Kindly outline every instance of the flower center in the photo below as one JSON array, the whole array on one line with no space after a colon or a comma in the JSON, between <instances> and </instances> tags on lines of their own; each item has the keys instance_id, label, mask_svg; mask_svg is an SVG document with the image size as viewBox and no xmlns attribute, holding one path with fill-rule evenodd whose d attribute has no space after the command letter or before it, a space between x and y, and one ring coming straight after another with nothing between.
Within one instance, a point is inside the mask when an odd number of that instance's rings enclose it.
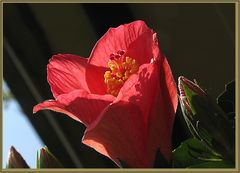
<instances>
[{"instance_id":1,"label":"flower center","mask_svg":"<svg viewBox=\"0 0 240 173\"><path fill-rule=\"evenodd\" d=\"M137 73L139 66L135 59L131 58L127 56L124 56L125 52L126 51L120 50L116 53L118 54L111 54L107 65L110 69L110 70L105 72L104 77L104 81L107 86L107 93L113 95L113 96L117 96L120 90L124 83L129 77L132 74Z\"/></svg>"}]
</instances>

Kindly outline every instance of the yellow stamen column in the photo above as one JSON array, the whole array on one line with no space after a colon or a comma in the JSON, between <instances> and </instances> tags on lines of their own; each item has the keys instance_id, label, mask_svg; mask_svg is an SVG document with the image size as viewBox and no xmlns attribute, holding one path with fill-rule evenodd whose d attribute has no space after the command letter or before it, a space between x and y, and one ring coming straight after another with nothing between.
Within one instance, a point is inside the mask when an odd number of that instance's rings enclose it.
<instances>
[{"instance_id":1,"label":"yellow stamen column","mask_svg":"<svg viewBox=\"0 0 240 173\"><path fill-rule=\"evenodd\" d=\"M118 58L117 60L116 58L110 59L107 65L111 71L106 71L104 75L104 81L107 86L107 93L113 95L113 96L117 96L119 92L125 81L129 78L131 74L133 74L137 73L139 67L136 60L127 56L127 57L120 59Z\"/></svg>"}]
</instances>

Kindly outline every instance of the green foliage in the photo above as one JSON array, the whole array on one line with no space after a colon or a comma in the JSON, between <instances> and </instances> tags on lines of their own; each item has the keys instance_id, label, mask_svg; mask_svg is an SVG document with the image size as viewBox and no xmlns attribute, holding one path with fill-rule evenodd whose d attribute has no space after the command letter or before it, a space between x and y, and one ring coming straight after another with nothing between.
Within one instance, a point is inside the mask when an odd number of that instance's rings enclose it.
<instances>
[{"instance_id":1,"label":"green foliage","mask_svg":"<svg viewBox=\"0 0 240 173\"><path fill-rule=\"evenodd\" d=\"M173 167L178 168L183 168L190 167L195 165L199 165L204 163L209 162L209 168L210 167L216 165L215 162L221 162L223 161L220 155L217 154L213 152L202 142L195 138L191 138L183 142L178 148L173 151ZM210 162L213 162L212 165Z\"/></svg>"},{"instance_id":2,"label":"green foliage","mask_svg":"<svg viewBox=\"0 0 240 173\"><path fill-rule=\"evenodd\" d=\"M37 170L39 168L40 168L39 153L37 150L37 152L36 165Z\"/></svg>"},{"instance_id":3,"label":"green foliage","mask_svg":"<svg viewBox=\"0 0 240 173\"><path fill-rule=\"evenodd\" d=\"M219 95L217 99L217 103L222 109L226 114L228 119L230 122L233 129L235 130L235 81L232 81L225 86L225 91L224 91Z\"/></svg>"},{"instance_id":4,"label":"green foliage","mask_svg":"<svg viewBox=\"0 0 240 173\"><path fill-rule=\"evenodd\" d=\"M234 168L234 167L233 163L225 161L220 161L216 162L208 161L210 162L205 162L195 165L190 166L189 168Z\"/></svg>"},{"instance_id":5,"label":"green foliage","mask_svg":"<svg viewBox=\"0 0 240 173\"><path fill-rule=\"evenodd\" d=\"M226 85L226 90L217 98L217 103L204 93L202 89L197 85L191 83L187 81L182 81L184 93L188 104L191 110L184 104L182 99L186 99L184 98L180 98L180 105L182 109L183 115L188 127L194 138L184 141L178 148L173 151L173 163L174 167L210 168L219 167L226 167L224 168L234 167L235 159L235 125L234 121L235 113L235 84L236 83L232 82ZM192 90L193 86L195 91Z\"/></svg>"},{"instance_id":6,"label":"green foliage","mask_svg":"<svg viewBox=\"0 0 240 173\"><path fill-rule=\"evenodd\" d=\"M222 110L228 114L231 113L235 112L235 81L231 81L230 83L226 84L225 89L225 91L224 91L218 96L217 101L218 105L222 108ZM229 119L233 119L235 117L233 116L234 117L229 117Z\"/></svg>"}]
</instances>

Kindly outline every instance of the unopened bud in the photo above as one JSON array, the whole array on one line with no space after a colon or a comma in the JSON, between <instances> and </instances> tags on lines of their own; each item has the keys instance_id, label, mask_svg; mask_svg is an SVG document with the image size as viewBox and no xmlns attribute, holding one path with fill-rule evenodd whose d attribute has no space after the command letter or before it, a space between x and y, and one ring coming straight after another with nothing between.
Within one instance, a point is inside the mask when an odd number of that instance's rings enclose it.
<instances>
[{"instance_id":1,"label":"unopened bud","mask_svg":"<svg viewBox=\"0 0 240 173\"><path fill-rule=\"evenodd\" d=\"M17 150L12 146L11 145L9 152L7 164L7 168L29 168L29 166L28 165L19 152L17 152Z\"/></svg>"},{"instance_id":2,"label":"unopened bud","mask_svg":"<svg viewBox=\"0 0 240 173\"><path fill-rule=\"evenodd\" d=\"M37 156L38 157L37 160L37 165L38 163L37 167L42 168L60 168L64 167L62 165L54 155L49 151L47 147L43 147L45 148L41 148L40 151L39 157Z\"/></svg>"},{"instance_id":3,"label":"unopened bud","mask_svg":"<svg viewBox=\"0 0 240 173\"><path fill-rule=\"evenodd\" d=\"M234 131L226 115L222 109L218 106L216 102L211 99L197 84L181 76L178 80L178 85L180 93L180 103L184 117L192 134L199 139L204 141L211 147L212 144L215 145L215 149L225 157L229 159L234 159L234 147L232 144L235 142L229 142L235 139L233 138L234 134ZM208 140L210 136L211 140Z\"/></svg>"}]
</instances>

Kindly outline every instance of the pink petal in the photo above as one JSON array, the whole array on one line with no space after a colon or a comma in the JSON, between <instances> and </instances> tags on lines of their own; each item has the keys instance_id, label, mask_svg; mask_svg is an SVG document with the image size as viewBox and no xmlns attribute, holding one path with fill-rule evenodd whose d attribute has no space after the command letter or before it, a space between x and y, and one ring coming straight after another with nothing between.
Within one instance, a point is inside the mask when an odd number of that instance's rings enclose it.
<instances>
[{"instance_id":1,"label":"pink petal","mask_svg":"<svg viewBox=\"0 0 240 173\"><path fill-rule=\"evenodd\" d=\"M48 81L49 85L50 83L52 93L55 98L59 95L68 93L74 90L81 89L88 91L88 88L85 77L85 72L87 64L87 59L76 55L66 54L57 54L59 55L55 55L51 58L47 67L48 77L47 75Z\"/></svg>"},{"instance_id":2,"label":"pink petal","mask_svg":"<svg viewBox=\"0 0 240 173\"><path fill-rule=\"evenodd\" d=\"M92 124L88 127L82 140L83 143L93 148L100 153L112 159L116 163L120 166L119 160L123 161L129 167L151 167L152 165L151 161L149 160L146 148L146 135L143 126L143 121L141 117L141 113L137 106L129 103L121 102L117 103L109 106L97 120Z\"/></svg>"},{"instance_id":3,"label":"pink petal","mask_svg":"<svg viewBox=\"0 0 240 173\"><path fill-rule=\"evenodd\" d=\"M104 73L109 69L102 67L98 67L94 65L88 64L86 71L86 82L87 82L90 93L102 95L106 94L107 88L105 83L104 82Z\"/></svg>"},{"instance_id":4,"label":"pink petal","mask_svg":"<svg viewBox=\"0 0 240 173\"><path fill-rule=\"evenodd\" d=\"M110 28L107 32L96 44L90 56L89 62L94 65L99 66L106 67L107 63L109 60L109 55L113 53L115 53L119 50L123 50L127 51L126 54L132 58L136 59L137 61L140 65L146 63L151 61L149 60L153 57L152 53L153 37L154 32L149 28L147 26L144 22L139 20L128 24L122 25L116 28Z\"/></svg>"},{"instance_id":5,"label":"pink petal","mask_svg":"<svg viewBox=\"0 0 240 173\"><path fill-rule=\"evenodd\" d=\"M139 69L138 74L134 74L130 76L130 77L125 83L121 89L116 100L115 99L116 102L120 100L128 102L128 101L133 103L139 107L144 117L145 128L148 124L149 112L152 108L153 110L152 104L155 102L156 92L160 92L158 90L159 81L158 76L158 68L156 64L157 63L149 63L151 64L146 64L142 65Z\"/></svg>"},{"instance_id":6,"label":"pink petal","mask_svg":"<svg viewBox=\"0 0 240 173\"><path fill-rule=\"evenodd\" d=\"M171 69L166 58L164 57L162 60L162 64L160 64L162 68L160 70L160 80L162 83L162 85L160 85L163 90L167 90L169 92L164 92L163 95L167 98L169 98L169 102L168 102L170 106L171 107L173 108L173 112L176 112L177 107L178 103L178 98L176 84L173 76L172 73Z\"/></svg>"},{"instance_id":7,"label":"pink petal","mask_svg":"<svg viewBox=\"0 0 240 173\"><path fill-rule=\"evenodd\" d=\"M60 95L54 100L46 101L35 106L33 110L33 112L38 112L36 111L47 109L66 114L72 118L83 123L87 126L93 122L110 103L112 103L115 98L116 97L114 97L110 95L106 95L100 96L101 95L90 94L85 91L81 90L75 90L75 91L65 94Z\"/></svg>"},{"instance_id":8,"label":"pink petal","mask_svg":"<svg viewBox=\"0 0 240 173\"><path fill-rule=\"evenodd\" d=\"M126 81L119 94L116 101L122 100L127 102L128 101L138 106L141 110L144 121L144 125L148 132L148 139L149 151L151 159L154 159L156 152L159 148L164 157L168 160L170 160L171 154L171 137L172 129L177 102L177 97L176 86L172 76L171 71L167 63L166 58L162 58L162 64L158 62L161 60L154 61L149 64L145 64L140 67L138 74L133 75ZM160 71L158 70L160 65Z\"/></svg>"},{"instance_id":9,"label":"pink petal","mask_svg":"<svg viewBox=\"0 0 240 173\"><path fill-rule=\"evenodd\" d=\"M156 93L156 97L157 99L154 105L157 109L153 109L153 111L151 114L151 121L150 123L152 128L150 128L149 135L150 133L149 143L150 149L155 150L156 147L159 147L161 152L165 158L169 161L170 161L172 148L171 144L172 130L175 117L175 114L178 102L178 98L176 86L171 70L166 58L164 57L160 63L160 73L159 80L160 78L159 92Z\"/></svg>"},{"instance_id":10,"label":"pink petal","mask_svg":"<svg viewBox=\"0 0 240 173\"><path fill-rule=\"evenodd\" d=\"M151 139L150 140L152 134L149 134L150 129L153 128L158 128L154 125L153 127L152 117L156 115L150 115L157 109L162 109L161 105L160 105L156 107L157 94L160 92L159 87L158 68L155 62L150 64L145 64L141 66L140 66L138 74L133 75L126 81L119 94L116 100L117 101L122 100L127 102L128 101L138 106L141 111L141 115L143 116L144 124L143 128L147 133L147 141L156 142ZM150 160L154 160L156 152L160 147L158 142L156 147L156 145L152 146L149 145L148 151L150 156ZM158 135L157 138L160 139L162 138L161 133L162 129L161 128L157 130L154 133ZM162 117L160 116L165 116L164 114L160 114L157 116ZM161 142L165 142L167 141L163 141ZM167 123L169 122L164 122Z\"/></svg>"}]
</instances>

